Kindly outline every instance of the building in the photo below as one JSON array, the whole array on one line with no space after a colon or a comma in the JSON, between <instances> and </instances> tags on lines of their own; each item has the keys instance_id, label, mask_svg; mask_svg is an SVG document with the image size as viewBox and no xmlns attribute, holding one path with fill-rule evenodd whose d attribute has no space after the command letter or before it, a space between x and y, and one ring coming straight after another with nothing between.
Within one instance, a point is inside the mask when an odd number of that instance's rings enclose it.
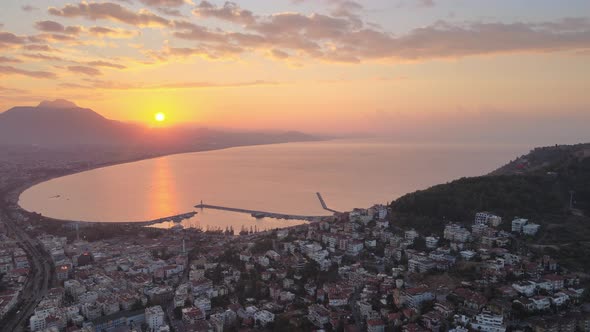
<instances>
[{"instance_id":1,"label":"building","mask_svg":"<svg viewBox=\"0 0 590 332\"><path fill-rule=\"evenodd\" d=\"M522 227L522 233L526 235L533 236L537 233L540 227L540 225L532 223L528 223Z\"/></svg>"},{"instance_id":2,"label":"building","mask_svg":"<svg viewBox=\"0 0 590 332\"><path fill-rule=\"evenodd\" d=\"M106 316L101 317L92 321L93 326L95 331L110 331L114 330L118 328L126 327L130 328L135 327L139 327L145 320L145 314L144 310L138 310L136 311L132 311L118 312L114 314Z\"/></svg>"},{"instance_id":3,"label":"building","mask_svg":"<svg viewBox=\"0 0 590 332\"><path fill-rule=\"evenodd\" d=\"M363 241L355 240L351 240L353 241L348 241L347 250L347 254L353 256L357 256L362 250L364 246L364 245Z\"/></svg>"},{"instance_id":4,"label":"building","mask_svg":"<svg viewBox=\"0 0 590 332\"><path fill-rule=\"evenodd\" d=\"M436 236L429 236L425 238L426 247L430 249L434 249L438 246L439 238Z\"/></svg>"},{"instance_id":5,"label":"building","mask_svg":"<svg viewBox=\"0 0 590 332\"><path fill-rule=\"evenodd\" d=\"M406 240L413 243L415 239L419 236L418 231L417 233L414 229L410 229L412 230L405 231L405 240Z\"/></svg>"},{"instance_id":6,"label":"building","mask_svg":"<svg viewBox=\"0 0 590 332\"><path fill-rule=\"evenodd\" d=\"M183 308L182 311L182 321L188 324L194 324L198 321L200 320L204 320L206 318L205 314L200 308L196 307L193 307L189 308Z\"/></svg>"},{"instance_id":7,"label":"building","mask_svg":"<svg viewBox=\"0 0 590 332\"><path fill-rule=\"evenodd\" d=\"M542 277L543 281L549 284L549 291L554 292L564 288L565 283L565 279L563 276L555 274L549 274Z\"/></svg>"},{"instance_id":8,"label":"building","mask_svg":"<svg viewBox=\"0 0 590 332\"><path fill-rule=\"evenodd\" d=\"M488 212L479 212L475 214L474 224L477 225L485 225L489 226L496 227L501 224L502 220L502 218Z\"/></svg>"},{"instance_id":9,"label":"building","mask_svg":"<svg viewBox=\"0 0 590 332\"><path fill-rule=\"evenodd\" d=\"M330 322L330 312L322 305L318 304L314 304L308 307L308 319L317 327L321 329Z\"/></svg>"},{"instance_id":10,"label":"building","mask_svg":"<svg viewBox=\"0 0 590 332\"><path fill-rule=\"evenodd\" d=\"M483 311L483 312L475 316L475 320L471 323L471 327L476 331L489 332L505 332L506 328L503 324L503 315L495 315L488 311Z\"/></svg>"},{"instance_id":11,"label":"building","mask_svg":"<svg viewBox=\"0 0 590 332\"><path fill-rule=\"evenodd\" d=\"M513 283L512 286L517 292L528 297L532 296L535 293L536 289L536 285L534 282L528 281L521 281L523 282Z\"/></svg>"},{"instance_id":12,"label":"building","mask_svg":"<svg viewBox=\"0 0 590 332\"><path fill-rule=\"evenodd\" d=\"M266 310L261 310L254 313L254 318L255 324L264 327L269 324L273 322L275 318L274 314Z\"/></svg>"},{"instance_id":13,"label":"building","mask_svg":"<svg viewBox=\"0 0 590 332\"><path fill-rule=\"evenodd\" d=\"M408 271L412 272L423 273L432 270L436 269L437 265L436 262L429 258L423 257L415 257L415 258L408 260Z\"/></svg>"},{"instance_id":14,"label":"building","mask_svg":"<svg viewBox=\"0 0 590 332\"><path fill-rule=\"evenodd\" d=\"M512 232L514 232L521 233L524 225L528 222L528 219L519 218L515 218L512 222L512 229L511 227Z\"/></svg>"},{"instance_id":15,"label":"building","mask_svg":"<svg viewBox=\"0 0 590 332\"><path fill-rule=\"evenodd\" d=\"M48 314L39 313L34 315L30 317L29 322L29 326L31 331L37 331L42 330L46 328L46 319L48 316Z\"/></svg>"},{"instance_id":16,"label":"building","mask_svg":"<svg viewBox=\"0 0 590 332\"><path fill-rule=\"evenodd\" d=\"M471 233L461 225L453 223L446 225L444 231L444 238L453 242L459 242L463 243L469 241L471 237Z\"/></svg>"},{"instance_id":17,"label":"building","mask_svg":"<svg viewBox=\"0 0 590 332\"><path fill-rule=\"evenodd\" d=\"M61 281L67 280L69 278L69 274L70 270L69 266L65 264L64 264L56 267L56 275L58 280Z\"/></svg>"},{"instance_id":18,"label":"building","mask_svg":"<svg viewBox=\"0 0 590 332\"><path fill-rule=\"evenodd\" d=\"M385 326L384 322L380 319L371 319L367 321L367 332L384 332L385 330Z\"/></svg>"},{"instance_id":19,"label":"building","mask_svg":"<svg viewBox=\"0 0 590 332\"><path fill-rule=\"evenodd\" d=\"M400 291L396 289L394 292L394 301L397 306L405 306L416 309L420 308L421 304L425 302L434 300L435 296L428 288L424 287L416 287L414 288L404 289Z\"/></svg>"},{"instance_id":20,"label":"building","mask_svg":"<svg viewBox=\"0 0 590 332\"><path fill-rule=\"evenodd\" d=\"M157 306L150 307L145 309L145 321L148 326L150 331L159 331L161 327L165 325L164 320L165 315L163 310L161 306L157 305Z\"/></svg>"}]
</instances>

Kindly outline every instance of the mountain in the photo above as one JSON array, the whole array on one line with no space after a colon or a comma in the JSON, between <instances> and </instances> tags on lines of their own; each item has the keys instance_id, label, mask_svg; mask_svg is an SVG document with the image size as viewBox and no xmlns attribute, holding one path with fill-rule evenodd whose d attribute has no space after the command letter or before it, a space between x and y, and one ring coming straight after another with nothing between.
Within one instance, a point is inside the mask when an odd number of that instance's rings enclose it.
<instances>
[{"instance_id":1,"label":"mountain","mask_svg":"<svg viewBox=\"0 0 590 332\"><path fill-rule=\"evenodd\" d=\"M82 108L71 102L59 99L54 101L44 101L35 107L15 107L0 114L0 143L5 144L65 145L84 144L118 144L137 137L139 130L138 126L107 119L88 108Z\"/></svg>"},{"instance_id":2,"label":"mountain","mask_svg":"<svg viewBox=\"0 0 590 332\"><path fill-rule=\"evenodd\" d=\"M223 131L204 128L150 128L108 119L88 108L82 108L67 100L60 99L52 101L44 101L35 107L15 107L0 114L0 144L11 145L68 146L77 145L100 145L138 147L147 148L162 153L168 153L235 146L317 140L318 138L298 132L237 132Z\"/></svg>"}]
</instances>

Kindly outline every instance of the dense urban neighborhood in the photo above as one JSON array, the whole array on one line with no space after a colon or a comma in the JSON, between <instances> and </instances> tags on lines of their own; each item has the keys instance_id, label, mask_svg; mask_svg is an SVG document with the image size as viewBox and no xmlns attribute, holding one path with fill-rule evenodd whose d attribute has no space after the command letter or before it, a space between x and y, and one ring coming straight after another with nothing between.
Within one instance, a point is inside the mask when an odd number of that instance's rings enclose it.
<instances>
[{"instance_id":1,"label":"dense urban neighborhood","mask_svg":"<svg viewBox=\"0 0 590 332\"><path fill-rule=\"evenodd\" d=\"M386 205L377 205L367 209L355 209L300 226L263 232L244 232L238 236L228 230L206 232L192 228L167 230L129 226L135 231L91 241L84 238L97 226L64 223L54 232L47 232L42 218L16 209L4 216L1 230L0 271L2 275L2 292L0 296L0 313L4 316L15 315L23 293L37 268L8 225L13 221L23 226L45 254L51 266L48 288L41 294L25 323L30 331L202 331L264 330L275 331L323 330L346 331L476 331L499 332L510 330L557 331L590 331L590 307L586 288L587 274L568 270L553 258L530 251L527 245L541 227L533 221L522 218L505 221L502 217L486 212L476 213L470 227L450 221L436 234L421 234L414 230L398 228Z\"/></svg>"}]
</instances>

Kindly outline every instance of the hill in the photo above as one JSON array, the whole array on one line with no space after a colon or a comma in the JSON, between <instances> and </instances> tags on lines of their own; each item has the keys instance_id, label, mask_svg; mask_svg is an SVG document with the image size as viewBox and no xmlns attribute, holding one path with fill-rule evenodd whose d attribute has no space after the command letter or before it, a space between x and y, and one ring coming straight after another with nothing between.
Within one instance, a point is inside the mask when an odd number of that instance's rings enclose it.
<instances>
[{"instance_id":1,"label":"hill","mask_svg":"<svg viewBox=\"0 0 590 332\"><path fill-rule=\"evenodd\" d=\"M107 119L90 109L79 107L73 103L63 100L44 101L35 107L15 107L5 112L0 114L0 141L4 144L66 145L75 144L115 144L133 139L139 133L140 127Z\"/></svg>"},{"instance_id":2,"label":"hill","mask_svg":"<svg viewBox=\"0 0 590 332\"><path fill-rule=\"evenodd\" d=\"M42 101L37 107L14 107L0 114L0 145L66 146L95 145L118 146L148 148L162 153L166 153L226 147L233 146L317 140L318 138L298 132L234 132L215 130L204 128L181 128L177 127L163 128L149 128L138 125L107 119L91 109L79 107L75 104L66 100Z\"/></svg>"},{"instance_id":3,"label":"hill","mask_svg":"<svg viewBox=\"0 0 590 332\"><path fill-rule=\"evenodd\" d=\"M575 264L582 264L584 269L590 268L590 194L590 144L538 148L485 176L464 178L405 195L391 203L392 217L394 224L404 227L412 227L426 233L441 233L446 223L452 221L471 226L475 212L490 211L504 218L503 228L509 230L511 220L515 217L527 218L542 225L541 230L533 242L548 250L560 250L559 254L567 256L560 258ZM570 192L573 192L573 199L570 203ZM579 255L586 250L589 255Z\"/></svg>"}]
</instances>

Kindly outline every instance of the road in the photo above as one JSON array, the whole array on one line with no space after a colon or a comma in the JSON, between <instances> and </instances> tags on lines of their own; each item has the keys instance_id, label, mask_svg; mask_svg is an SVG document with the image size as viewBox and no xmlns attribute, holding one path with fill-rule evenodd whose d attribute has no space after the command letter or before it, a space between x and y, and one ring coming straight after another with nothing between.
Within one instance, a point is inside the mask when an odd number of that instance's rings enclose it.
<instances>
[{"instance_id":1,"label":"road","mask_svg":"<svg viewBox=\"0 0 590 332\"><path fill-rule=\"evenodd\" d=\"M23 331L28 324L28 319L33 313L36 306L47 292L51 281L53 283L52 272L52 265L50 261L48 253L43 250L39 241L29 236L9 215L5 208L0 207L0 218L26 252L30 260L31 274L24 286L23 290L19 299L20 301L17 306L18 312L12 316L6 321L1 322L2 331L11 331L18 332Z\"/></svg>"}]
</instances>

